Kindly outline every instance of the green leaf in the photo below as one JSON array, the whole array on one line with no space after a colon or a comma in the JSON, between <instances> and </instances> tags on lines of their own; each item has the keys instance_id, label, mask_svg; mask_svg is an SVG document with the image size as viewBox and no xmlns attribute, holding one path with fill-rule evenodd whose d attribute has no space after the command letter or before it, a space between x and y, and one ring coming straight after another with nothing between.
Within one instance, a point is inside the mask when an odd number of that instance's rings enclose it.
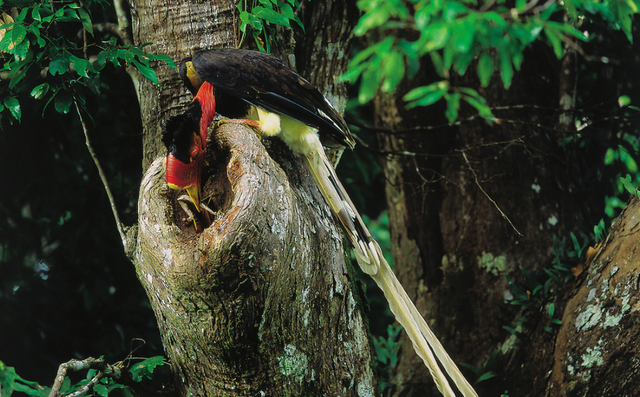
<instances>
[{"instance_id":1,"label":"green leaf","mask_svg":"<svg viewBox=\"0 0 640 397\"><path fill-rule=\"evenodd\" d=\"M94 385L93 390L98 394L103 397L107 397L108 395L108 390L106 386L102 384L98 383Z\"/></svg>"},{"instance_id":2,"label":"green leaf","mask_svg":"<svg viewBox=\"0 0 640 397\"><path fill-rule=\"evenodd\" d=\"M288 4L284 3L280 3L279 7L280 11L281 14L286 18L290 20L292 20L295 18L295 14L292 7Z\"/></svg>"},{"instance_id":3,"label":"green leaf","mask_svg":"<svg viewBox=\"0 0 640 397\"><path fill-rule=\"evenodd\" d=\"M433 83L427 86L417 87L406 94L403 98L405 101L410 102L407 106L407 108L412 108L418 106L427 106L436 102L444 96L449 89L448 83L444 81Z\"/></svg>"},{"instance_id":4,"label":"green leaf","mask_svg":"<svg viewBox=\"0 0 640 397\"><path fill-rule=\"evenodd\" d=\"M619 176L620 181L626 190L631 194L635 194L636 192L636 185L635 187L631 181L631 175L626 174L628 175L624 178Z\"/></svg>"},{"instance_id":5,"label":"green leaf","mask_svg":"<svg viewBox=\"0 0 640 397\"><path fill-rule=\"evenodd\" d=\"M156 367L164 365L164 356L155 356L147 359L132 366L130 370L132 375L132 379L136 382L140 382L145 377L150 379L152 374L156 368Z\"/></svg>"},{"instance_id":6,"label":"green leaf","mask_svg":"<svg viewBox=\"0 0 640 397\"><path fill-rule=\"evenodd\" d=\"M428 54L436 71L440 77L444 78L447 71L445 71L443 60L438 51L433 51Z\"/></svg>"},{"instance_id":7,"label":"green leaf","mask_svg":"<svg viewBox=\"0 0 640 397\"><path fill-rule=\"evenodd\" d=\"M413 101L423 97L431 93L439 90L443 88L448 87L448 83L445 81L438 81L440 82L435 82L429 85L425 86L418 87L413 89L403 96L403 100L408 101Z\"/></svg>"},{"instance_id":8,"label":"green leaf","mask_svg":"<svg viewBox=\"0 0 640 397\"><path fill-rule=\"evenodd\" d=\"M398 51L390 51L385 57L383 65L384 65L384 71L385 79L382 86L382 91L387 93L392 92L397 87L404 77L405 73L405 68L404 57Z\"/></svg>"},{"instance_id":9,"label":"green leaf","mask_svg":"<svg viewBox=\"0 0 640 397\"><path fill-rule=\"evenodd\" d=\"M3 104L10 112L14 119L20 121L21 117L21 109L20 104L17 98L13 97L6 97L3 102Z\"/></svg>"},{"instance_id":10,"label":"green leaf","mask_svg":"<svg viewBox=\"0 0 640 397\"><path fill-rule=\"evenodd\" d=\"M111 382L108 386L108 391L111 392L112 390L119 389L128 389L128 386L121 384L113 382ZM124 394L125 396L128 394Z\"/></svg>"},{"instance_id":11,"label":"green leaf","mask_svg":"<svg viewBox=\"0 0 640 397\"><path fill-rule=\"evenodd\" d=\"M552 47L557 58L559 59L563 56L564 52L562 43L563 35L550 25L547 25L544 30L546 36L547 36L548 40Z\"/></svg>"},{"instance_id":12,"label":"green leaf","mask_svg":"<svg viewBox=\"0 0 640 397\"><path fill-rule=\"evenodd\" d=\"M492 57L488 52L483 52L480 57L478 64L478 76L480 80L482 87L487 87L490 81L491 77L493 73L493 62Z\"/></svg>"},{"instance_id":13,"label":"green leaf","mask_svg":"<svg viewBox=\"0 0 640 397\"><path fill-rule=\"evenodd\" d=\"M118 49L114 51L111 61L116 67L119 65L118 59L120 59L124 60L126 64L131 64L129 63L133 62L136 57L136 55L132 48L128 48L126 49Z\"/></svg>"},{"instance_id":14,"label":"green leaf","mask_svg":"<svg viewBox=\"0 0 640 397\"><path fill-rule=\"evenodd\" d=\"M69 65L69 60L66 56L61 58L57 58L53 60L49 63L49 73L53 76L57 75L61 75L67 72Z\"/></svg>"},{"instance_id":15,"label":"green leaf","mask_svg":"<svg viewBox=\"0 0 640 397\"><path fill-rule=\"evenodd\" d=\"M451 38L452 42L453 41L456 52L461 54L466 53L471 49L476 31L473 23L469 20L466 19L452 26L451 30L453 31Z\"/></svg>"},{"instance_id":16,"label":"green leaf","mask_svg":"<svg viewBox=\"0 0 640 397\"><path fill-rule=\"evenodd\" d=\"M469 12L468 8L462 4L455 1L446 1L443 7L442 15L443 19L447 22L451 22L455 20L459 16L457 15L465 14Z\"/></svg>"},{"instance_id":17,"label":"green leaf","mask_svg":"<svg viewBox=\"0 0 640 397\"><path fill-rule=\"evenodd\" d=\"M363 63L373 55L377 53L382 49L389 48L393 45L394 38L390 36L383 40L369 46L356 54L349 63L348 66L349 69L355 67L359 64Z\"/></svg>"},{"instance_id":18,"label":"green leaf","mask_svg":"<svg viewBox=\"0 0 640 397\"><path fill-rule=\"evenodd\" d=\"M19 45L23 42L27 35L27 31L23 25L19 24L15 24L11 30L5 33L4 37L0 41L0 52L6 52L10 54L17 54L21 48ZM28 41L24 44L28 46Z\"/></svg>"},{"instance_id":19,"label":"green leaf","mask_svg":"<svg viewBox=\"0 0 640 397\"><path fill-rule=\"evenodd\" d=\"M163 54L147 54L147 55L150 59L159 61L164 62L171 68L173 69L177 69L177 67L173 60L168 56Z\"/></svg>"},{"instance_id":20,"label":"green leaf","mask_svg":"<svg viewBox=\"0 0 640 397\"><path fill-rule=\"evenodd\" d=\"M582 249L578 240L574 233L573 232L569 234L572 240L574 250L578 256L580 256Z\"/></svg>"},{"instance_id":21,"label":"green leaf","mask_svg":"<svg viewBox=\"0 0 640 397\"><path fill-rule=\"evenodd\" d=\"M476 90L466 87L459 87L458 89L464 94L463 99L471 105L478 110L480 116L484 118L486 121L490 122L496 118L492 113L484 98L478 94Z\"/></svg>"},{"instance_id":22,"label":"green leaf","mask_svg":"<svg viewBox=\"0 0 640 397\"><path fill-rule=\"evenodd\" d=\"M259 33L263 28L261 20L254 15L246 11L240 12L241 26L240 28L243 33L247 33L247 27L250 27Z\"/></svg>"},{"instance_id":23,"label":"green leaf","mask_svg":"<svg viewBox=\"0 0 640 397\"><path fill-rule=\"evenodd\" d=\"M460 105L461 95L460 93L455 92L445 96L447 103L447 108L445 114L449 123L453 123L457 120L459 112Z\"/></svg>"},{"instance_id":24,"label":"green leaf","mask_svg":"<svg viewBox=\"0 0 640 397\"><path fill-rule=\"evenodd\" d=\"M416 43L417 50L421 56L422 55L443 48L446 44L449 38L451 31L448 25L443 23L434 23L422 31L420 38Z\"/></svg>"},{"instance_id":25,"label":"green leaf","mask_svg":"<svg viewBox=\"0 0 640 397\"><path fill-rule=\"evenodd\" d=\"M143 76L155 84L158 84L158 78L155 72L151 67L144 65L140 62L137 60L133 60L132 64Z\"/></svg>"},{"instance_id":26,"label":"green leaf","mask_svg":"<svg viewBox=\"0 0 640 397\"><path fill-rule=\"evenodd\" d=\"M48 83L43 83L33 88L30 94L31 97L38 100L43 98L48 92L50 87Z\"/></svg>"},{"instance_id":27,"label":"green leaf","mask_svg":"<svg viewBox=\"0 0 640 397\"><path fill-rule=\"evenodd\" d=\"M45 391L42 387L39 386L36 382L26 381L19 377L18 376L19 381L14 382L14 387L15 391L20 392L26 394L30 396L35 396L42 397L46 396Z\"/></svg>"},{"instance_id":28,"label":"green leaf","mask_svg":"<svg viewBox=\"0 0 640 397\"><path fill-rule=\"evenodd\" d=\"M605 228L604 220L602 218L599 223L596 225L594 227L595 242L597 243L601 241L602 240L604 236L606 231Z\"/></svg>"},{"instance_id":29,"label":"green leaf","mask_svg":"<svg viewBox=\"0 0 640 397\"><path fill-rule=\"evenodd\" d=\"M70 92L64 89L60 89L54 99L54 106L57 112L63 114L68 114L70 110L73 100L73 98Z\"/></svg>"},{"instance_id":30,"label":"green leaf","mask_svg":"<svg viewBox=\"0 0 640 397\"><path fill-rule=\"evenodd\" d=\"M359 20L354 30L354 34L357 36L362 36L368 31L382 25L390 18L391 14L385 9L381 7L378 7L371 11L364 14Z\"/></svg>"},{"instance_id":31,"label":"green leaf","mask_svg":"<svg viewBox=\"0 0 640 397\"><path fill-rule=\"evenodd\" d=\"M75 70L77 74L83 77L89 77L87 73L87 69L92 69L92 67L90 63L86 59L75 57L77 56L71 56L69 59Z\"/></svg>"},{"instance_id":32,"label":"green leaf","mask_svg":"<svg viewBox=\"0 0 640 397\"><path fill-rule=\"evenodd\" d=\"M359 92L358 99L361 104L367 103L369 101L374 97L377 90L382 80L382 68L378 65L377 61L376 64L370 64L366 70L362 74L362 79L360 84L360 88Z\"/></svg>"},{"instance_id":33,"label":"green leaf","mask_svg":"<svg viewBox=\"0 0 640 397\"><path fill-rule=\"evenodd\" d=\"M455 60L453 66L454 69L458 74L463 75L465 74L466 70L471 63L475 56L475 50L471 50L460 54Z\"/></svg>"},{"instance_id":34,"label":"green leaf","mask_svg":"<svg viewBox=\"0 0 640 397\"><path fill-rule=\"evenodd\" d=\"M555 283L560 284L562 283L562 281L555 273L550 270L545 268L544 271L550 278L550 279L554 281Z\"/></svg>"},{"instance_id":35,"label":"green leaf","mask_svg":"<svg viewBox=\"0 0 640 397\"><path fill-rule=\"evenodd\" d=\"M619 107L625 107L631 104L631 99L630 97L626 95L623 95L618 98L618 103Z\"/></svg>"},{"instance_id":36,"label":"green leaf","mask_svg":"<svg viewBox=\"0 0 640 397\"><path fill-rule=\"evenodd\" d=\"M506 54L500 54L499 59L500 72L503 83L505 88L508 89L512 81L514 75L514 71L512 65L512 61L510 57Z\"/></svg>"},{"instance_id":37,"label":"green leaf","mask_svg":"<svg viewBox=\"0 0 640 397\"><path fill-rule=\"evenodd\" d=\"M489 379L496 377L498 375L494 372L490 371L483 374L476 380L476 384Z\"/></svg>"},{"instance_id":38,"label":"green leaf","mask_svg":"<svg viewBox=\"0 0 640 397\"><path fill-rule=\"evenodd\" d=\"M338 82L356 81L357 79L366 68L367 65L363 63L364 64L361 64L356 67L350 67L346 72L339 76L338 77Z\"/></svg>"},{"instance_id":39,"label":"green leaf","mask_svg":"<svg viewBox=\"0 0 640 397\"><path fill-rule=\"evenodd\" d=\"M274 9L275 4L276 6L276 1L274 0L257 0L268 9Z\"/></svg>"},{"instance_id":40,"label":"green leaf","mask_svg":"<svg viewBox=\"0 0 640 397\"><path fill-rule=\"evenodd\" d=\"M517 335L518 333L519 332L515 329L511 327L507 326L503 326L503 330L504 329L513 335Z\"/></svg>"},{"instance_id":41,"label":"green leaf","mask_svg":"<svg viewBox=\"0 0 640 397\"><path fill-rule=\"evenodd\" d=\"M89 34L93 36L93 26L90 15L89 14L85 9L81 8L77 10L79 18L82 22L83 27Z\"/></svg>"},{"instance_id":42,"label":"green leaf","mask_svg":"<svg viewBox=\"0 0 640 397\"><path fill-rule=\"evenodd\" d=\"M290 27L289 19L280 13L276 11L260 6L255 6L252 11L255 16L264 20L267 22L276 24L287 27Z\"/></svg>"}]
</instances>

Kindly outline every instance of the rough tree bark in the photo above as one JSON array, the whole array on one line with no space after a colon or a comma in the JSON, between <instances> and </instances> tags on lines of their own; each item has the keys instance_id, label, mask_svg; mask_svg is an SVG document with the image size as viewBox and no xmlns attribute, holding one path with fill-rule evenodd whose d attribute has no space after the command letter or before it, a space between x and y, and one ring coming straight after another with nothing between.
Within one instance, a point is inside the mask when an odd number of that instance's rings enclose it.
<instances>
[{"instance_id":1,"label":"rough tree bark","mask_svg":"<svg viewBox=\"0 0 640 397\"><path fill-rule=\"evenodd\" d=\"M190 99L175 70L158 67L159 86L142 81L138 93L143 121L144 165L145 175L140 193L137 247L133 257L140 281L147 291L159 325L164 346L176 377L176 385L180 395L357 396L371 396L376 390L366 321L361 313L360 290L350 276L351 270L345 260L340 232L309 174L282 144L269 140L259 141L252 131L228 124L216 130L208 148L204 195L217 212L212 226L197 236L176 205L176 194L168 190L164 181L164 149L159 139L165 120L183 110ZM147 51L165 54L177 61L204 48L236 47L237 27L235 2L168 2L131 0L131 9L134 43L151 43ZM304 5L308 36L322 28L327 34L315 47L297 45L292 34L278 42L276 54L287 61L293 51L301 59L312 59L310 53L322 54L318 63L303 61L305 68L299 71L340 105L345 103L344 88L335 81L346 65L351 39L350 29L356 21L354 6L337 1Z\"/></svg>"},{"instance_id":2,"label":"rough tree bark","mask_svg":"<svg viewBox=\"0 0 640 397\"><path fill-rule=\"evenodd\" d=\"M214 156L210 161L210 173L204 194L214 194L212 204L218 211L212 226L196 235L191 225L181 220L181 213L176 207L175 193L168 191L164 183L163 159L155 160L144 179L141 192L137 268L155 311L167 353L181 380L181 394L210 395L268 395L273 396L372 395L375 387L366 324L360 309L360 291L355 289L344 257L340 231L336 227L327 208L317 204L322 198L298 159L278 142L263 142L271 148L268 152L252 131L239 126L225 125L214 136Z\"/></svg>"},{"instance_id":3,"label":"rough tree bark","mask_svg":"<svg viewBox=\"0 0 640 397\"><path fill-rule=\"evenodd\" d=\"M640 370L640 348L637 343L640 333L640 292L639 288L640 276L638 245L638 232L640 225L640 200L633 197L613 225L603 245L567 301L553 356L550 379L547 385L547 396L637 396L640 389L640 379L637 375Z\"/></svg>"},{"instance_id":4,"label":"rough tree bark","mask_svg":"<svg viewBox=\"0 0 640 397\"><path fill-rule=\"evenodd\" d=\"M421 81L408 83L393 96L380 94L374 104L377 125L396 132L378 134L381 151L388 153L382 160L385 176L394 265L399 278L455 361L473 365L482 372L499 371L499 377L477 384L479 394L498 395L508 389L508 395L527 396L558 395L568 387L584 390L600 380L575 368L572 377L563 377L554 371L571 364L568 359L583 361L573 353L563 361L557 350L580 343L574 336L545 332L549 319L543 306L538 313L527 313L507 304L513 297L505 275L518 282L524 280L521 268L534 276L546 274L542 270L551 264L554 235L560 240L571 232L590 231L602 216L592 211L602 206L605 180L593 178L592 166L602 160L605 148L593 146L582 148L577 144L559 145L560 140L575 133L559 116L564 111L561 100L573 92L558 92L558 87L575 90L575 73L565 74L561 66L575 66L575 62L559 62L544 49L534 48L526 56L521 71L508 91L499 88L499 81L480 92L492 106L526 105L494 111L500 122L492 125L474 119L449 127L442 116L443 109L406 110L400 97ZM402 347L395 375L395 395L421 396L432 382L412 350ZM519 322L525 314L528 318L517 339L503 328ZM561 316L567 297L560 291L552 298L557 316ZM455 84L478 87L472 71ZM564 316L585 316L588 305L578 308ZM631 343L632 333L620 334L620 342ZM426 67L419 75L428 82L431 74ZM485 366L495 351L499 351L492 367ZM474 113L462 108L462 119ZM619 379L618 388L629 373L625 372ZM593 343L589 351L604 347ZM555 102L557 111L548 110ZM580 380L589 384L578 386Z\"/></svg>"}]
</instances>

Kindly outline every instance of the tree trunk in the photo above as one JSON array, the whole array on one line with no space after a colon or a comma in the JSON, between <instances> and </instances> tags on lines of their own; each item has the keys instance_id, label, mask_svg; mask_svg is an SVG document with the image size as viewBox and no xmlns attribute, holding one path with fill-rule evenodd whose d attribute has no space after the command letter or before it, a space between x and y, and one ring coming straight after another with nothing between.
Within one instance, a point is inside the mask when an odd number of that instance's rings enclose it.
<instances>
[{"instance_id":1,"label":"tree trunk","mask_svg":"<svg viewBox=\"0 0 640 397\"><path fill-rule=\"evenodd\" d=\"M167 118L184 110L191 99L174 69L158 68L159 86L143 81L138 88L143 125L145 175L140 192L137 249L133 258L141 282L146 289L157 318L164 346L176 377L177 390L181 395L270 396L374 396L376 388L366 321L361 311L361 291L351 277L352 270L345 260L341 234L321 195L300 160L278 141L259 141L254 133L241 126L225 125L216 130L208 148L203 195L216 212L212 226L197 235L176 202L177 195L166 187L164 161L166 151L159 140ZM134 43L154 43L144 48L150 52L166 54L176 61L205 48L236 47L237 27L235 2L143 2L132 0L131 9ZM285 32L274 53L293 63L292 52L304 60L302 73L339 105L346 103L344 87L334 79L345 69L351 43L351 29L357 18L353 5L346 7L339 1L305 5L307 35L322 28L329 34L313 46L297 45L292 34ZM308 62L313 52L323 63ZM323 40L333 40L331 47Z\"/></svg>"},{"instance_id":2,"label":"tree trunk","mask_svg":"<svg viewBox=\"0 0 640 397\"><path fill-rule=\"evenodd\" d=\"M454 360L476 367L478 374L467 371L470 380L492 370L500 375L477 385L478 394L496 395L507 390L514 396L542 396L547 388L546 377L552 365L555 335L543 329L552 325L546 311L550 303L555 303L557 319L564 306L563 287L546 295L538 308L526 310L508 303L515 300L506 275L520 286L525 280L524 271L541 280L548 277L543 270L551 265L553 238L561 240L572 232L590 231L602 216L592 212L604 198L603 180L591 179L591 167L603 158L604 148L594 146L583 148L575 140L564 146L557 145L561 139L574 133L566 125L559 126L559 112L549 111L549 104L559 103L558 88L560 62L536 47L528 55L510 90L499 89L500 81L480 92L492 106L508 106L503 110L494 110L500 122L490 125L476 119L469 119L456 126L447 126L442 108L405 110L401 99L404 93L422 82L407 83L395 96L380 94L374 102L377 125L397 132L379 134L380 149L388 155L382 161L385 177L394 265L399 278ZM395 395L410 396L424 395L424 389L433 383L411 348L402 348L395 376ZM478 87L472 70L456 85ZM518 339L505 330L505 326L518 330ZM461 111L462 119L474 113L463 107ZM430 74L426 68L421 78L428 79ZM539 79L540 73L552 78Z\"/></svg>"},{"instance_id":3,"label":"tree trunk","mask_svg":"<svg viewBox=\"0 0 640 397\"><path fill-rule=\"evenodd\" d=\"M171 2L130 0L134 43L138 45L150 43L145 49L149 53L169 55L176 63L202 49L217 48L235 48L236 42L235 3L220 1L195 2L185 1ZM155 85L147 79L140 79L138 86L138 95L143 128L143 171L144 173L158 155L167 152L160 139L161 133L168 118L182 111L193 97L184 86L177 72L163 64L159 64L154 68L158 76L159 84Z\"/></svg>"},{"instance_id":4,"label":"tree trunk","mask_svg":"<svg viewBox=\"0 0 640 397\"><path fill-rule=\"evenodd\" d=\"M609 235L580 280L566 304L561 327L557 336L550 376L546 391L548 396L637 396L640 389L640 379L637 375L640 370L640 348L637 343L640 333L640 294L639 290L640 260L638 249L639 241L637 233L639 227L640 201L637 197L632 199L612 226Z\"/></svg>"},{"instance_id":5,"label":"tree trunk","mask_svg":"<svg viewBox=\"0 0 640 397\"><path fill-rule=\"evenodd\" d=\"M196 234L191 224L183 222L173 193L165 186L163 158L156 159L143 180L139 210L140 222L136 263L140 279L147 290L159 324L166 351L181 382L181 394L210 395L267 395L271 396L372 395L375 389L366 324L360 309L361 291L355 288L343 252L341 236L327 207L318 205L322 198L299 160L279 142L263 142L271 148L268 152L252 131L236 125L225 125L217 130L204 196L213 194L212 205L216 210L213 225L200 234Z\"/></svg>"}]
</instances>

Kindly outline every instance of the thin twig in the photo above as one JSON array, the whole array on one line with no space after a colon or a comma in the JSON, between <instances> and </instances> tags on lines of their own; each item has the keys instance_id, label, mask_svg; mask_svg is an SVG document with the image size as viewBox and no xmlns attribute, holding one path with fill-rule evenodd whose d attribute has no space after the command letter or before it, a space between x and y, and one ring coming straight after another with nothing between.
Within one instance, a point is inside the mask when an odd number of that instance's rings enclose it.
<instances>
[{"instance_id":1,"label":"thin twig","mask_svg":"<svg viewBox=\"0 0 640 397\"><path fill-rule=\"evenodd\" d=\"M77 360L73 359L60 365L56 377L55 381L50 392L49 397L59 397L61 394L61 389L68 371L78 371L92 369L98 370L95 376L86 384L79 389L67 395L69 397L79 397L85 394L89 391L103 378L107 376L114 379L119 379L122 375L122 364L118 363L111 365L104 362L104 359L90 357L83 360Z\"/></svg>"},{"instance_id":2,"label":"thin twig","mask_svg":"<svg viewBox=\"0 0 640 397\"><path fill-rule=\"evenodd\" d=\"M114 217L118 231L120 235L123 247L126 247L126 235L124 231L122 223L120 220L113 196L103 169L93 149L89 139L88 130L77 101L74 101L75 106L82 126L85 137L85 142L89 152L97 168L101 180L105 189Z\"/></svg>"},{"instance_id":3,"label":"thin twig","mask_svg":"<svg viewBox=\"0 0 640 397\"><path fill-rule=\"evenodd\" d=\"M466 151L462 151L462 155L470 170L474 176L475 182L484 195L490 200L499 212L503 218L507 221L518 235L522 237L524 234L520 233L511 221L507 216L500 208L497 204L486 192L482 187L479 182L478 177L475 171L471 165L466 155Z\"/></svg>"}]
</instances>

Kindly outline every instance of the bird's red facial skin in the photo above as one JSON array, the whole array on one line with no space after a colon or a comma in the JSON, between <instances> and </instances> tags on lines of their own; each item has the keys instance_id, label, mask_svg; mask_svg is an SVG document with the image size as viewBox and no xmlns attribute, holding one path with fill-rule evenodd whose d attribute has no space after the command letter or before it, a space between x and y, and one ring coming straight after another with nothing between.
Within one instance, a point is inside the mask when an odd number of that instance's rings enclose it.
<instances>
[{"instance_id":1,"label":"bird's red facial skin","mask_svg":"<svg viewBox=\"0 0 640 397\"><path fill-rule=\"evenodd\" d=\"M202 116L200 120L200 135L202 142L202 147L205 148L208 128L216 114L215 110L216 106L213 86L209 83L205 81L200 87L194 101L198 100L200 104L202 112Z\"/></svg>"},{"instance_id":2,"label":"bird's red facial skin","mask_svg":"<svg viewBox=\"0 0 640 397\"><path fill-rule=\"evenodd\" d=\"M186 164L179 160L170 153L167 158L166 168L167 176L166 181L170 188L175 189L184 189L191 186L200 184L200 176L203 164L202 157L204 154L201 149L196 147L192 154L190 163Z\"/></svg>"}]
</instances>

